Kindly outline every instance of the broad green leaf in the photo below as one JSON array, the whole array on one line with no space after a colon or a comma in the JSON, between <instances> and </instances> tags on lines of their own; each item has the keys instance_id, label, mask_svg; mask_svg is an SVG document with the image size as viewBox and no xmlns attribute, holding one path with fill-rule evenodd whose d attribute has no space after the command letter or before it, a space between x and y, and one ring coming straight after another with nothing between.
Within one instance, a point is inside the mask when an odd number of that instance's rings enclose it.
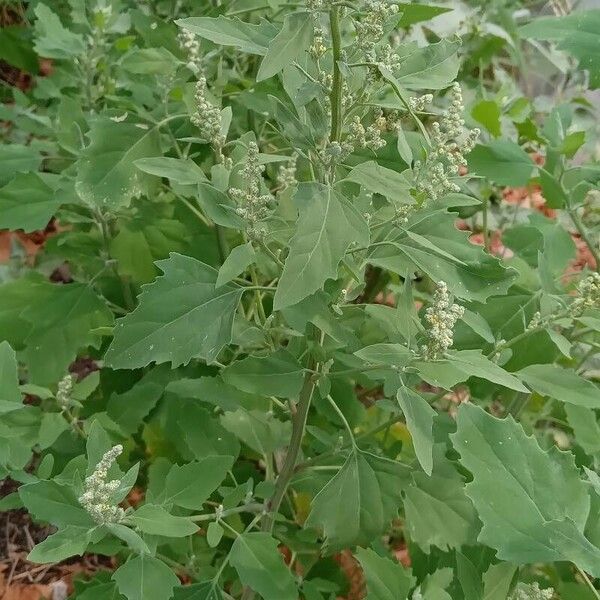
<instances>
[{"instance_id":1,"label":"broad green leaf","mask_svg":"<svg viewBox=\"0 0 600 600\"><path fill-rule=\"evenodd\" d=\"M226 194L215 187L207 183L200 183L198 186L198 201L201 207L208 217L217 224L227 228L241 229L244 223L240 216L236 213L231 200Z\"/></svg>"},{"instance_id":2,"label":"broad green leaf","mask_svg":"<svg viewBox=\"0 0 600 600\"><path fill-rule=\"evenodd\" d=\"M361 359L369 363L376 365L378 364L401 367L406 366L411 360L413 355L406 346L399 344L377 343L358 350L354 354Z\"/></svg>"},{"instance_id":3,"label":"broad green leaf","mask_svg":"<svg viewBox=\"0 0 600 600\"><path fill-rule=\"evenodd\" d=\"M176 57L164 48L144 48L142 49L136 49L124 56L121 62L121 67L131 73L138 74L167 75L177 69L178 61Z\"/></svg>"},{"instance_id":4,"label":"broad green leaf","mask_svg":"<svg viewBox=\"0 0 600 600\"><path fill-rule=\"evenodd\" d=\"M54 563L62 561L73 556L81 556L85 551L89 542L88 533L88 529L74 526L68 526L51 535L34 547L27 557L30 562L37 563Z\"/></svg>"},{"instance_id":5,"label":"broad green leaf","mask_svg":"<svg viewBox=\"0 0 600 600\"><path fill-rule=\"evenodd\" d=\"M567 416L567 420L574 432L575 440L584 450L587 454L595 454L600 452L600 427L598 424L596 414L592 409L568 403L566 403L564 407Z\"/></svg>"},{"instance_id":6,"label":"broad green leaf","mask_svg":"<svg viewBox=\"0 0 600 600\"><path fill-rule=\"evenodd\" d=\"M46 412L42 415L38 437L38 443L41 449L46 449L53 445L60 436L63 433L69 429L69 425L64 416L58 412Z\"/></svg>"},{"instance_id":7,"label":"broad green leaf","mask_svg":"<svg viewBox=\"0 0 600 600\"><path fill-rule=\"evenodd\" d=\"M235 17L229 18L222 16L216 18L206 17L192 17L176 21L177 25L197 35L220 45L233 46L243 52L261 55L267 54L270 43L277 34L277 28L263 20L260 25L256 25L244 22Z\"/></svg>"},{"instance_id":8,"label":"broad green leaf","mask_svg":"<svg viewBox=\"0 0 600 600\"><path fill-rule=\"evenodd\" d=\"M240 440L258 453L265 455L288 444L291 431L291 425L289 421L283 422L270 415L266 415L264 411L254 410L248 410L241 408L233 412L228 412L221 417L221 423L225 429L233 434Z\"/></svg>"},{"instance_id":9,"label":"broad green leaf","mask_svg":"<svg viewBox=\"0 0 600 600\"><path fill-rule=\"evenodd\" d=\"M111 582L109 583L105 583L88 588L87 588L76 596L77 600L122 600L125 598L118 591L115 582Z\"/></svg>"},{"instance_id":10,"label":"broad green leaf","mask_svg":"<svg viewBox=\"0 0 600 600\"><path fill-rule=\"evenodd\" d=\"M357 557L363 571L366 580L367 592L366 600L406 600L415 580L404 567L392 559L380 556L371 549L357 548Z\"/></svg>"},{"instance_id":11,"label":"broad green leaf","mask_svg":"<svg viewBox=\"0 0 600 600\"><path fill-rule=\"evenodd\" d=\"M206 532L206 536L208 545L212 548L216 547L220 542L224 534L224 530L222 526L216 521L212 521L208 526Z\"/></svg>"},{"instance_id":12,"label":"broad green leaf","mask_svg":"<svg viewBox=\"0 0 600 600\"><path fill-rule=\"evenodd\" d=\"M501 134L501 120L500 122L501 113L500 106L493 100L481 100L471 108L471 115L478 123L482 125L495 137L499 137Z\"/></svg>"},{"instance_id":13,"label":"broad green leaf","mask_svg":"<svg viewBox=\"0 0 600 600\"><path fill-rule=\"evenodd\" d=\"M415 366L423 378L433 385L438 385L446 389L450 389L458 383L465 381L474 376L520 392L528 392L527 388L522 384L520 380L484 356L480 350L462 350L460 351L447 351L445 359L437 361L417 361Z\"/></svg>"},{"instance_id":14,"label":"broad green leaf","mask_svg":"<svg viewBox=\"0 0 600 600\"><path fill-rule=\"evenodd\" d=\"M37 18L35 22L35 49L40 57L59 59L68 59L82 54L87 50L83 37L69 30L63 26L58 16L49 8L44 4L40 3L36 5L34 12Z\"/></svg>"},{"instance_id":15,"label":"broad green leaf","mask_svg":"<svg viewBox=\"0 0 600 600\"><path fill-rule=\"evenodd\" d=\"M298 186L295 198L300 210L296 231L290 242L289 251L274 299L274 309L279 310L297 303L322 288L326 281L337 276L338 266L350 244L354 242L368 243L368 228L362 216L333 189L319 183L303 183Z\"/></svg>"},{"instance_id":16,"label":"broad green leaf","mask_svg":"<svg viewBox=\"0 0 600 600\"><path fill-rule=\"evenodd\" d=\"M534 438L527 437L521 426L510 417L500 420L473 405L462 404L458 413L456 433L451 435L454 446L461 456L461 463L472 473L473 481L467 484L466 490L484 524L478 540L497 550L498 558L519 564L537 562L570 561L597 577L600 572L600 550L592 545L582 533L588 516L590 501L586 484L581 479L572 455L560 452L553 446L549 452L543 452Z\"/></svg>"},{"instance_id":17,"label":"broad green leaf","mask_svg":"<svg viewBox=\"0 0 600 600\"><path fill-rule=\"evenodd\" d=\"M114 338L105 356L106 364L114 368L135 368L145 366L151 362L161 363L170 361L173 367L188 363L193 358L201 358L209 362L214 361L223 347L231 341L234 314L242 293L242 288L229 284L216 288L217 271L193 258L171 253L170 258L155 263L165 273L151 284L144 286L138 307L131 313L117 322Z\"/></svg>"},{"instance_id":18,"label":"broad green leaf","mask_svg":"<svg viewBox=\"0 0 600 600\"><path fill-rule=\"evenodd\" d=\"M417 458L422 468L428 475L432 475L433 463L433 425L436 412L421 395L406 387L402 386L397 393L397 400L404 414L407 427L410 433Z\"/></svg>"},{"instance_id":19,"label":"broad green leaf","mask_svg":"<svg viewBox=\"0 0 600 600\"><path fill-rule=\"evenodd\" d=\"M42 157L39 151L32 147L18 144L0 144L0 164L2 164L2 170L0 173L0 185L5 185L18 173L37 171L40 166L42 161Z\"/></svg>"},{"instance_id":20,"label":"broad green leaf","mask_svg":"<svg viewBox=\"0 0 600 600\"><path fill-rule=\"evenodd\" d=\"M441 14L452 11L451 8L440 6L432 6L422 3L400 3L399 5L401 16L397 26L400 27L407 28L414 24L424 21L428 21Z\"/></svg>"},{"instance_id":21,"label":"broad green leaf","mask_svg":"<svg viewBox=\"0 0 600 600\"><path fill-rule=\"evenodd\" d=\"M172 503L185 508L196 510L200 510L203 504L224 479L233 463L233 457L227 456L209 456L197 461L180 466L175 464L170 470L165 480L165 495L162 503Z\"/></svg>"},{"instance_id":22,"label":"broad green leaf","mask_svg":"<svg viewBox=\"0 0 600 600\"><path fill-rule=\"evenodd\" d=\"M558 179L544 169L540 169L540 181L545 202L546 205L551 208L564 208L569 203L569 199L567 193Z\"/></svg>"},{"instance_id":23,"label":"broad green leaf","mask_svg":"<svg viewBox=\"0 0 600 600\"><path fill-rule=\"evenodd\" d=\"M144 419L154 407L162 395L164 389L159 384L151 382L140 382L127 391L121 394L112 394L107 404L107 415L116 422L124 432L131 434L136 432L143 423Z\"/></svg>"},{"instance_id":24,"label":"broad green leaf","mask_svg":"<svg viewBox=\"0 0 600 600\"><path fill-rule=\"evenodd\" d=\"M130 549L137 553L144 554L149 554L150 550L148 546L141 536L134 530L120 523L109 523L104 526L112 535L125 542Z\"/></svg>"},{"instance_id":25,"label":"broad green leaf","mask_svg":"<svg viewBox=\"0 0 600 600\"><path fill-rule=\"evenodd\" d=\"M406 467L400 463L356 449L351 452L340 470L312 500L312 509L305 523L306 526L323 528L328 548L333 550L359 544L366 544L383 532L390 521L396 517L400 506L407 473Z\"/></svg>"},{"instance_id":26,"label":"broad green leaf","mask_svg":"<svg viewBox=\"0 0 600 600\"><path fill-rule=\"evenodd\" d=\"M525 186L533 174L535 164L528 154L519 146L513 142L504 139L493 141L486 145L477 145L468 156L469 173L482 176L500 185L515 186Z\"/></svg>"},{"instance_id":27,"label":"broad green leaf","mask_svg":"<svg viewBox=\"0 0 600 600\"><path fill-rule=\"evenodd\" d=\"M345 180L354 182L362 186L371 193L378 193L392 200L396 203L400 202L403 204L413 204L414 200L409 192L410 185L406 178L400 173L377 164L375 161L368 161L355 166L346 177Z\"/></svg>"},{"instance_id":28,"label":"broad green leaf","mask_svg":"<svg viewBox=\"0 0 600 600\"><path fill-rule=\"evenodd\" d=\"M393 271L404 277L408 271L421 270L435 281L445 281L453 294L460 298L485 302L488 297L505 293L515 280L517 273L512 269L506 269L498 259L483 252L481 248L469 242L467 234L455 228L455 216L442 209L430 212L420 212L410 219L406 226L388 238L385 244L371 250L368 257L370 263Z\"/></svg>"},{"instance_id":29,"label":"broad green leaf","mask_svg":"<svg viewBox=\"0 0 600 600\"><path fill-rule=\"evenodd\" d=\"M99 118L92 122L89 134L90 144L85 148L77 165L76 191L84 203L102 209L114 209L127 206L132 198L149 191L148 176L135 167L135 162L141 158L152 157L160 153L159 139L156 127L139 127L135 124L126 122L116 122L107 118Z\"/></svg>"},{"instance_id":30,"label":"broad green leaf","mask_svg":"<svg viewBox=\"0 0 600 600\"><path fill-rule=\"evenodd\" d=\"M563 402L589 408L600 408L600 388L591 382L578 375L575 371L567 369L551 364L536 364L524 368L517 373L520 378L534 391L542 395L551 397Z\"/></svg>"},{"instance_id":31,"label":"broad green leaf","mask_svg":"<svg viewBox=\"0 0 600 600\"><path fill-rule=\"evenodd\" d=\"M281 31L273 38L261 63L256 78L258 82L276 75L285 67L301 56L307 50L313 35L313 16L308 12L293 12L286 16Z\"/></svg>"},{"instance_id":32,"label":"broad green leaf","mask_svg":"<svg viewBox=\"0 0 600 600\"><path fill-rule=\"evenodd\" d=\"M19 174L4 187L0 189L0 228L16 230L21 229L27 232L44 229L60 204L60 199L55 196L53 190L35 173Z\"/></svg>"},{"instance_id":33,"label":"broad green leaf","mask_svg":"<svg viewBox=\"0 0 600 600\"><path fill-rule=\"evenodd\" d=\"M213 580L210 580L205 582L177 588L175 590L174 600L223 600L223 596L221 591Z\"/></svg>"},{"instance_id":34,"label":"broad green leaf","mask_svg":"<svg viewBox=\"0 0 600 600\"><path fill-rule=\"evenodd\" d=\"M299 597L294 577L285 564L282 555L278 549L278 543L270 534L263 532L243 533L237 537L232 545L229 557L230 564L236 569L242 583L258 593L266 600L295 600Z\"/></svg>"},{"instance_id":35,"label":"broad green leaf","mask_svg":"<svg viewBox=\"0 0 600 600\"><path fill-rule=\"evenodd\" d=\"M483 582L484 586L483 595L483 600L506 600L511 583L517 568L514 564L503 562L498 564L490 566L483 576Z\"/></svg>"},{"instance_id":36,"label":"broad green leaf","mask_svg":"<svg viewBox=\"0 0 600 600\"><path fill-rule=\"evenodd\" d=\"M145 554L142 554L121 565L111 577L116 583L120 593L126 596L127 600L170 600L173 595L173 589L179 585L179 580L173 571L160 560Z\"/></svg>"},{"instance_id":37,"label":"broad green leaf","mask_svg":"<svg viewBox=\"0 0 600 600\"><path fill-rule=\"evenodd\" d=\"M520 28L519 32L523 37L558 42L558 48L567 52L579 60L580 69L588 69L590 76L590 86L594 89L600 88L600 59L597 52L597 48L600 43L600 10L590 10L588 11L578 11L568 15L559 17L545 17L539 18Z\"/></svg>"},{"instance_id":38,"label":"broad green leaf","mask_svg":"<svg viewBox=\"0 0 600 600\"><path fill-rule=\"evenodd\" d=\"M413 484L406 487L404 502L407 531L412 541L419 545L423 551L429 553L433 545L443 550L475 544L480 527L480 523L472 503L465 493L465 479L457 470L454 464L445 457L447 449L445 443L437 443L433 449L433 468L431 477L418 471L412 474Z\"/></svg>"},{"instance_id":39,"label":"broad green leaf","mask_svg":"<svg viewBox=\"0 0 600 600\"><path fill-rule=\"evenodd\" d=\"M458 581L463 592L465 600L481 600L483 593L483 587L481 573L469 559L459 551L456 551L456 568Z\"/></svg>"},{"instance_id":40,"label":"broad green leaf","mask_svg":"<svg viewBox=\"0 0 600 600\"><path fill-rule=\"evenodd\" d=\"M442 89L449 86L456 78L460 64L457 52L461 44L458 39L452 40L444 39L439 42L426 45L405 56L398 68L394 70L394 74L399 84L410 89Z\"/></svg>"},{"instance_id":41,"label":"broad green leaf","mask_svg":"<svg viewBox=\"0 0 600 600\"><path fill-rule=\"evenodd\" d=\"M216 283L216 287L226 284L245 271L250 265L254 263L256 257L254 249L251 243L247 243L235 247L227 257L220 267Z\"/></svg>"},{"instance_id":42,"label":"broad green leaf","mask_svg":"<svg viewBox=\"0 0 600 600\"><path fill-rule=\"evenodd\" d=\"M94 522L85 510L79 503L73 490L70 486L61 485L53 481L40 481L24 485L19 488L19 495L28 512L37 519L61 527L73 526L88 529L94 526Z\"/></svg>"},{"instance_id":43,"label":"broad green leaf","mask_svg":"<svg viewBox=\"0 0 600 600\"><path fill-rule=\"evenodd\" d=\"M19 386L18 371L18 366L15 353L8 342L4 341L0 343L0 414L8 413L23 407Z\"/></svg>"},{"instance_id":44,"label":"broad green leaf","mask_svg":"<svg viewBox=\"0 0 600 600\"><path fill-rule=\"evenodd\" d=\"M300 391L304 377L303 368L294 357L287 350L280 350L273 354L263 357L250 356L240 361L236 361L222 371L222 377L225 382L245 392L271 396L278 396L288 398L296 398Z\"/></svg>"},{"instance_id":45,"label":"broad green leaf","mask_svg":"<svg viewBox=\"0 0 600 600\"><path fill-rule=\"evenodd\" d=\"M145 504L136 510L133 514L128 516L127 520L131 523L139 530L147 534L176 538L191 535L198 531L199 527L192 521L186 517L173 516L159 505Z\"/></svg>"},{"instance_id":46,"label":"broad green leaf","mask_svg":"<svg viewBox=\"0 0 600 600\"><path fill-rule=\"evenodd\" d=\"M163 157L153 157L151 158L143 158L135 161L135 166L140 170L151 175L168 178L173 183L184 185L190 185L208 181L200 167L190 159L186 159Z\"/></svg>"}]
</instances>

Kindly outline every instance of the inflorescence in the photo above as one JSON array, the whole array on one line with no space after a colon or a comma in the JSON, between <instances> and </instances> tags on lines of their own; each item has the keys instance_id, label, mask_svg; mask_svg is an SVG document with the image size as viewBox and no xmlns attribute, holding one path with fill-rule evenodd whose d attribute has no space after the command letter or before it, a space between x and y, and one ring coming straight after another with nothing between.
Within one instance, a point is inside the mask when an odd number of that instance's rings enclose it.
<instances>
[{"instance_id":1,"label":"inflorescence","mask_svg":"<svg viewBox=\"0 0 600 600\"><path fill-rule=\"evenodd\" d=\"M510 597L510 600L551 600L554 596L554 588L541 589L536 581L534 584L519 584Z\"/></svg>"},{"instance_id":2,"label":"inflorescence","mask_svg":"<svg viewBox=\"0 0 600 600\"><path fill-rule=\"evenodd\" d=\"M113 497L121 482L117 480L108 481L108 471L123 450L122 445L117 445L105 453L91 475L86 478L84 491L78 500L97 524L119 523L123 518L126 512L121 508L113 503Z\"/></svg>"},{"instance_id":3,"label":"inflorescence","mask_svg":"<svg viewBox=\"0 0 600 600\"><path fill-rule=\"evenodd\" d=\"M216 152L222 157L222 148L225 142L224 136L221 132L221 111L207 99L207 85L205 77L201 76L196 83L195 94L196 109L191 118L192 123L199 128L202 136L211 143Z\"/></svg>"},{"instance_id":4,"label":"inflorescence","mask_svg":"<svg viewBox=\"0 0 600 600\"><path fill-rule=\"evenodd\" d=\"M186 53L188 61L187 67L197 75L202 72L202 58L200 48L200 42L196 35L187 30L183 29L179 32L178 38L181 49Z\"/></svg>"},{"instance_id":5,"label":"inflorescence","mask_svg":"<svg viewBox=\"0 0 600 600\"><path fill-rule=\"evenodd\" d=\"M588 308L600 308L600 274L595 272L590 274L582 280L579 283L577 287L579 295L572 303L570 306L571 314L574 316L579 316Z\"/></svg>"},{"instance_id":6,"label":"inflorescence","mask_svg":"<svg viewBox=\"0 0 600 600\"><path fill-rule=\"evenodd\" d=\"M433 299L432 305L425 310L425 319L428 324L427 334L428 338L428 343L422 347L423 353L427 358L435 360L441 357L453 344L453 332L456 322L464 315L464 307L452 302L446 283L440 280L437 284Z\"/></svg>"},{"instance_id":7,"label":"inflorescence","mask_svg":"<svg viewBox=\"0 0 600 600\"><path fill-rule=\"evenodd\" d=\"M64 410L68 408L71 402L71 396L73 388L74 383L74 379L73 375L69 373L70 374L65 375L58 384L58 387L56 395L56 400L60 408Z\"/></svg>"}]
</instances>

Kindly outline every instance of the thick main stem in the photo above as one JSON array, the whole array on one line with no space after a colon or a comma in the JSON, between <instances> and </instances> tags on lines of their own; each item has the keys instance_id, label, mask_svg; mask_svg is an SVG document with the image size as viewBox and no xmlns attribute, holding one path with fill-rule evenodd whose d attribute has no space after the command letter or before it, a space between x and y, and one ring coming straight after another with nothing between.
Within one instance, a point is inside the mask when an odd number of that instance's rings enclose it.
<instances>
[{"instance_id":1,"label":"thick main stem","mask_svg":"<svg viewBox=\"0 0 600 600\"><path fill-rule=\"evenodd\" d=\"M333 76L332 87L330 95L331 109L331 124L330 141L339 141L341 136L342 124L342 74L339 65L341 58L341 36L339 19L340 11L340 7L334 6L330 11L330 27L332 43L333 61Z\"/></svg>"}]
</instances>

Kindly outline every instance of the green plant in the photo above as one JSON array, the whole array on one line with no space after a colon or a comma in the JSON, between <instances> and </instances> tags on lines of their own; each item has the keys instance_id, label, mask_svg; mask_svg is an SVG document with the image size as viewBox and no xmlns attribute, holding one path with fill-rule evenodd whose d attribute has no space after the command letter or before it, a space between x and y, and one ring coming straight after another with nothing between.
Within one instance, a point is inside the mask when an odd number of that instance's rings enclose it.
<instances>
[{"instance_id":1,"label":"green plant","mask_svg":"<svg viewBox=\"0 0 600 600\"><path fill-rule=\"evenodd\" d=\"M53 72L28 94L17 92L5 115L15 124L1 147L0 227L28 232L44 228L53 215L61 226L32 264L15 253L2 274L0 289L0 471L22 485L0 502L5 509L24 506L33 519L58 528L29 555L31 562L56 562L88 551L120 558L116 572L77 583L73 598L288 600L333 598L346 592L335 553L351 550L362 570L369 599L508 598L599 597L600 432L595 411L600 407L596 353L600 329L600 275L592 268L566 273L576 254L570 228L600 266L594 198L600 176L598 164L571 160L586 142L585 125L595 109L576 94L585 74L566 58L572 95L555 106L537 106L503 78L506 59L525 60L529 39L552 40L588 70L590 88L597 86L599 70L587 44L597 40L598 11L532 20L520 28L508 2L472 14L465 28L486 26L489 36L466 35L467 44L488 45L478 61L463 55L458 36L417 45L407 33L452 9L422 4L338 1L205 3L199 17L194 3L73 2L62 12L38 1L28 8L35 27L30 44L38 55L53 60ZM503 186L537 186L557 218L498 202ZM390 555L395 548L408 549L411 565L403 566ZM483 238L481 247L456 225L459 218ZM495 256L491 234L500 230L505 248ZM81 358L92 361L92 374L81 373ZM144 500L133 502L134 485Z\"/></svg>"}]
</instances>

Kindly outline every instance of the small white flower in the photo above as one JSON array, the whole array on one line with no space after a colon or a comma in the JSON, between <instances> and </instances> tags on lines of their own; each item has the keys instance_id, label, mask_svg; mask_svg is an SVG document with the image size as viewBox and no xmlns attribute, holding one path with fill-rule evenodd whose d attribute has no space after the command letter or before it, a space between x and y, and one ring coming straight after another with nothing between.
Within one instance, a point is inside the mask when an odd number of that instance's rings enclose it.
<instances>
[{"instance_id":1,"label":"small white flower","mask_svg":"<svg viewBox=\"0 0 600 600\"><path fill-rule=\"evenodd\" d=\"M574 316L580 316L587 308L600 308L600 274L595 272L590 274L582 280L579 283L577 287L579 295L572 303L570 307L571 314Z\"/></svg>"},{"instance_id":2,"label":"small white flower","mask_svg":"<svg viewBox=\"0 0 600 600\"><path fill-rule=\"evenodd\" d=\"M432 304L425 312L425 319L428 324L427 334L428 338L428 342L422 349L424 354L427 358L435 360L441 357L453 344L453 332L455 324L464 315L464 307L451 302L451 298L446 283L440 280L437 285Z\"/></svg>"}]
</instances>

